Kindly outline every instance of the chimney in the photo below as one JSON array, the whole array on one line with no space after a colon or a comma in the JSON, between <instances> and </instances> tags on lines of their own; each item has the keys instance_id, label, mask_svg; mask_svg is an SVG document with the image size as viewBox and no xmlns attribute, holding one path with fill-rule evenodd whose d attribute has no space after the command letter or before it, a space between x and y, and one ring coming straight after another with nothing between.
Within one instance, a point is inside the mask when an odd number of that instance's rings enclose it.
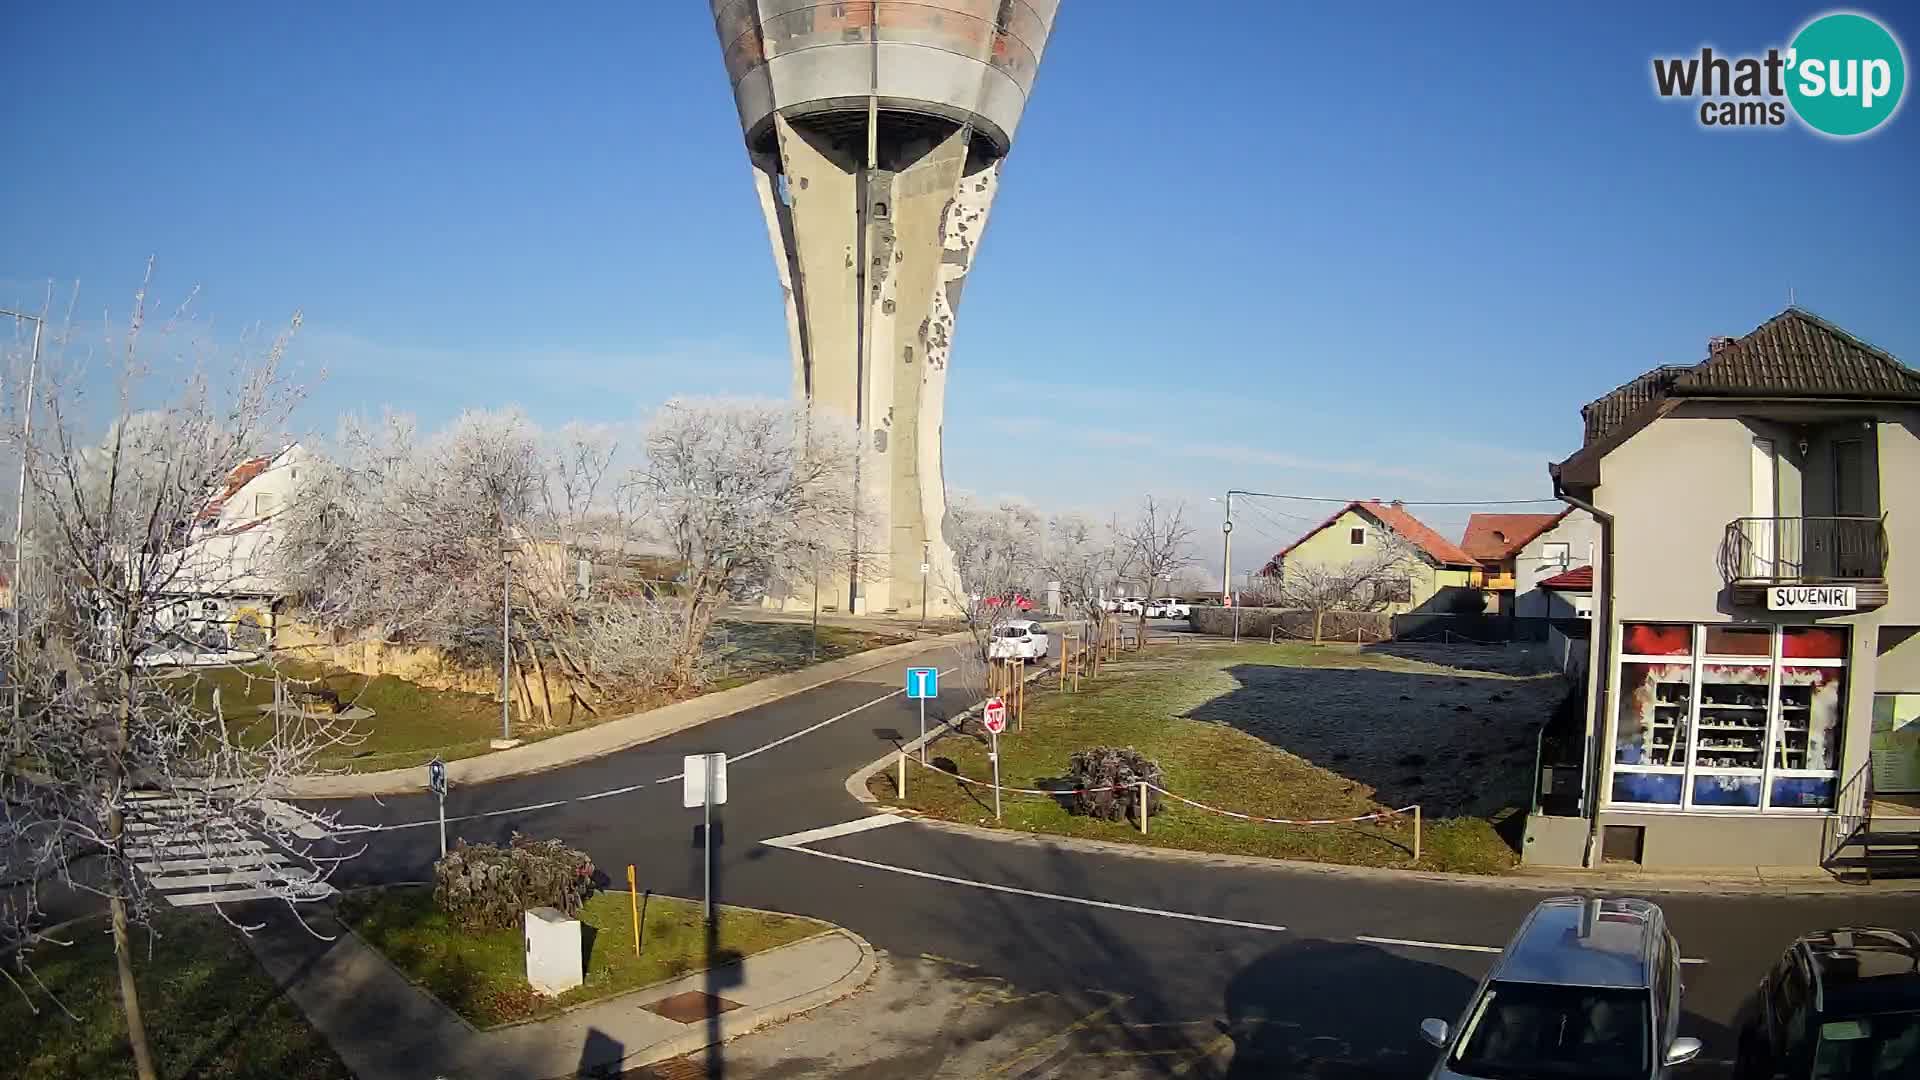
<instances>
[{"instance_id":1,"label":"chimney","mask_svg":"<svg viewBox=\"0 0 1920 1080\"><path fill-rule=\"evenodd\" d=\"M1734 344L1737 339L1727 336L1719 335L1710 337L1708 344L1709 356L1717 355Z\"/></svg>"}]
</instances>

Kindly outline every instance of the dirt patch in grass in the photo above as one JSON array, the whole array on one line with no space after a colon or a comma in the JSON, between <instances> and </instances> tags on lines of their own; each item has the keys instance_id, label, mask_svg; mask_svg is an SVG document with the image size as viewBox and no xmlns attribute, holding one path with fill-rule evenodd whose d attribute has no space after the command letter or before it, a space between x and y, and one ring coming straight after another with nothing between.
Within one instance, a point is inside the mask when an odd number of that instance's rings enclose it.
<instances>
[{"instance_id":1,"label":"dirt patch in grass","mask_svg":"<svg viewBox=\"0 0 1920 1080\"><path fill-rule=\"evenodd\" d=\"M351 1073L260 969L236 931L209 911L159 910L150 954L146 933L135 930L135 963L144 1014L160 1075L269 1080L350 1080ZM0 1003L0 1076L56 1080L95 1080L136 1075L121 1016L113 947L103 919L75 924L59 936L71 946L47 946L34 953L34 974L77 1021L69 1019L29 978L21 977L42 1012L36 1018L10 985Z\"/></svg>"},{"instance_id":2,"label":"dirt patch in grass","mask_svg":"<svg viewBox=\"0 0 1920 1080\"><path fill-rule=\"evenodd\" d=\"M473 931L457 927L433 903L430 888L398 887L346 896L340 907L341 918L415 982L474 1024L485 1027L551 1015L571 1006L645 987L816 935L832 927L812 919L741 908L717 908L718 941L710 958L699 902L654 895L640 897L642 928L640 955L634 953L630 894L624 891L595 893L580 911L585 951L585 984L551 999L526 986L523 929Z\"/></svg>"},{"instance_id":3,"label":"dirt patch in grass","mask_svg":"<svg viewBox=\"0 0 1920 1080\"><path fill-rule=\"evenodd\" d=\"M182 674L175 683L209 713L217 687L231 737L240 740L270 737L274 721L257 710L273 700L273 671L331 692L344 705L372 710L373 716L343 724L353 731L354 738L321 754L318 767L365 772L419 766L434 757L451 760L487 753L500 731L500 705L491 695L428 688L393 676L372 677L311 662L283 659L272 665L205 669ZM906 640L888 635L832 626L821 626L816 660L810 660L810 632L805 624L729 622L717 625L714 640L721 672L704 690L709 693ZM531 742L684 699L665 693L601 703L597 714L580 713L563 720L557 707L555 727L529 730L514 713L514 736Z\"/></svg>"},{"instance_id":4,"label":"dirt patch in grass","mask_svg":"<svg viewBox=\"0 0 1920 1080\"><path fill-rule=\"evenodd\" d=\"M1076 694L1034 690L1020 730L1000 738L1002 784L1011 787L1058 790L1071 753L1095 745L1135 746L1162 765L1171 791L1220 809L1265 817L1300 819L1346 818L1420 802L1425 820L1421 868L1491 873L1511 868L1515 853L1494 827L1526 793L1533 744L1528 734L1524 761L1506 746L1517 733L1545 720L1557 699L1556 680L1496 675L1346 647L1264 644L1205 650L1152 649L1110 667ZM1068 813L1064 797L1008 796L1002 800L1007 828L1196 850L1383 866L1411 864L1412 821L1307 827L1246 822L1169 801L1143 838L1136 823L1106 822ZM907 805L950 820L992 824L992 792L912 765ZM993 775L982 738L969 733L942 739L931 751L969 780ZM891 769L874 777L870 789L885 801L897 801ZM1493 749L1477 763L1467 762L1467 745ZM1474 712L1463 722L1453 706L1471 702Z\"/></svg>"}]
</instances>

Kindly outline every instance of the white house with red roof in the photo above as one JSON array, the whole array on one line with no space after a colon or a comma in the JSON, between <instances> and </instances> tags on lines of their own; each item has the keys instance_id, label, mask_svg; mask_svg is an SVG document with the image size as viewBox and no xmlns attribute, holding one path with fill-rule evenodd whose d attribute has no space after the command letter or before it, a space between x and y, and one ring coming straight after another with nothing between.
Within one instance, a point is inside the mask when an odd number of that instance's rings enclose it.
<instances>
[{"instance_id":1,"label":"white house with red roof","mask_svg":"<svg viewBox=\"0 0 1920 1080\"><path fill-rule=\"evenodd\" d=\"M169 614L184 636L208 647L262 648L273 638L275 603L286 591L272 563L281 531L275 521L293 503L304 465L312 462L311 454L296 442L272 454L249 459L234 466L191 525L180 568L168 589L179 597Z\"/></svg>"}]
</instances>

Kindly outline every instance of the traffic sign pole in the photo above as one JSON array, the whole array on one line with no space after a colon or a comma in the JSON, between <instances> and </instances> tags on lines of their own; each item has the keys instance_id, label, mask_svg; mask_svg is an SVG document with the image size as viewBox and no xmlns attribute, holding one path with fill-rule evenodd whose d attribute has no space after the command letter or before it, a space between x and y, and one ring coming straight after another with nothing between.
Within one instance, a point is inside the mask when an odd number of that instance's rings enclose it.
<instances>
[{"instance_id":1,"label":"traffic sign pole","mask_svg":"<svg viewBox=\"0 0 1920 1080\"><path fill-rule=\"evenodd\" d=\"M1000 764L997 751L997 731L991 731L990 736L991 742L990 755L993 765L994 804L996 823L1001 820Z\"/></svg>"},{"instance_id":2,"label":"traffic sign pole","mask_svg":"<svg viewBox=\"0 0 1920 1080\"><path fill-rule=\"evenodd\" d=\"M920 736L919 744L920 760L923 765L927 764L926 751L926 699L922 696L918 701L919 706Z\"/></svg>"},{"instance_id":3,"label":"traffic sign pole","mask_svg":"<svg viewBox=\"0 0 1920 1080\"><path fill-rule=\"evenodd\" d=\"M712 830L712 809L716 779L714 773L714 755L707 755L703 763L706 773L703 813L704 817L703 838L704 855L703 862L703 889L705 916L708 925L712 925L713 915L712 880L713 853Z\"/></svg>"}]
</instances>

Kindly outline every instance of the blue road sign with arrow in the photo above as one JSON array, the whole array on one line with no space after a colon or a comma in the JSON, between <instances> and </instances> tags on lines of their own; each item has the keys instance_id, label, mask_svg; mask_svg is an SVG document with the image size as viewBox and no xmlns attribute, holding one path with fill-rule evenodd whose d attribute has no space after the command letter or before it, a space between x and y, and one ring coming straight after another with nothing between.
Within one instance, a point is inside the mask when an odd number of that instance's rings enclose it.
<instances>
[{"instance_id":1,"label":"blue road sign with arrow","mask_svg":"<svg viewBox=\"0 0 1920 1080\"><path fill-rule=\"evenodd\" d=\"M938 697L938 670L930 667L910 668L906 670L906 694L909 699L926 699Z\"/></svg>"}]
</instances>

